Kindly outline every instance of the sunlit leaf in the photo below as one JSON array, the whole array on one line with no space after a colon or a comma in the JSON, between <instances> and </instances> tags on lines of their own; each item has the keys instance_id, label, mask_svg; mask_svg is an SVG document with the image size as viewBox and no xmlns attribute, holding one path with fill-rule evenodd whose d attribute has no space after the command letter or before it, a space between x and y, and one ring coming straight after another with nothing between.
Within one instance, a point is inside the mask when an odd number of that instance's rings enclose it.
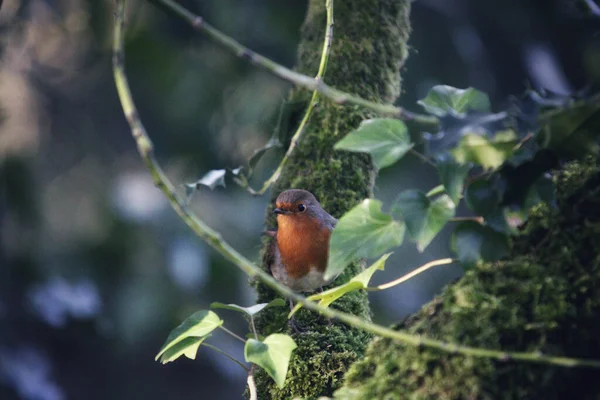
<instances>
[{"instance_id":1,"label":"sunlit leaf","mask_svg":"<svg viewBox=\"0 0 600 400\"><path fill-rule=\"evenodd\" d=\"M284 334L270 334L263 342L253 339L248 339L245 346L244 353L246 361L253 363L263 368L267 373L275 382L279 388L283 388L289 365L291 354L297 346L293 339L289 336Z\"/></svg>"},{"instance_id":2,"label":"sunlit leaf","mask_svg":"<svg viewBox=\"0 0 600 400\"><path fill-rule=\"evenodd\" d=\"M366 199L345 214L338 222L333 232L330 240L328 264L324 279L329 279L341 273L348 264L358 258L366 258L377 257L392 248L400 245L403 241L405 228L403 223L393 220L391 216L381 211L382 203L374 199Z\"/></svg>"},{"instance_id":3,"label":"sunlit leaf","mask_svg":"<svg viewBox=\"0 0 600 400\"><path fill-rule=\"evenodd\" d=\"M423 251L444 226L455 214L455 206L450 197L444 194L433 200L429 199L424 193L416 190L408 190L401 193L395 202L393 209L401 214L405 222L408 231L411 237L416 241L418 250Z\"/></svg>"},{"instance_id":4,"label":"sunlit leaf","mask_svg":"<svg viewBox=\"0 0 600 400\"><path fill-rule=\"evenodd\" d=\"M437 169L444 189L455 205L458 205L462 194L464 183L470 169L470 164L461 164L448 155L438 158L436 165Z\"/></svg>"},{"instance_id":5,"label":"sunlit leaf","mask_svg":"<svg viewBox=\"0 0 600 400\"><path fill-rule=\"evenodd\" d=\"M493 261L498 260L506 256L509 251L509 241L507 236L501 233L495 231L489 227L471 221L467 221L460 224L456 229L451 238L451 248L457 255L460 262L465 269L473 268L482 261Z\"/></svg>"},{"instance_id":6,"label":"sunlit leaf","mask_svg":"<svg viewBox=\"0 0 600 400\"><path fill-rule=\"evenodd\" d=\"M364 152L370 154L374 163L379 170L395 163L407 153L413 146L410 139L406 125L402 121L395 119L388 119L382 118L363 121L357 129L349 133L341 140L335 144L334 149L356 152Z\"/></svg>"},{"instance_id":7,"label":"sunlit leaf","mask_svg":"<svg viewBox=\"0 0 600 400\"><path fill-rule=\"evenodd\" d=\"M369 267L354 277L348 282L344 284L310 296L306 299L313 301L318 301L321 306L327 307L332 303L344 295L353 291L364 289L366 288L373 274L378 270L383 270L387 259L393 253L386 253ZM287 318L291 318L302 306L299 302L290 313Z\"/></svg>"},{"instance_id":8,"label":"sunlit leaf","mask_svg":"<svg viewBox=\"0 0 600 400\"><path fill-rule=\"evenodd\" d=\"M196 356L198 349L203 341L211 335L207 335L202 337L187 337L174 345L170 347L160 355L160 363L165 364L171 362L183 355L190 359L194 360Z\"/></svg>"},{"instance_id":9,"label":"sunlit leaf","mask_svg":"<svg viewBox=\"0 0 600 400\"><path fill-rule=\"evenodd\" d=\"M459 163L473 162L481 166L486 169L495 169L502 165L511 155L518 141L516 135L513 131L509 131L499 132L491 139L484 136L470 134L463 137L458 145L451 153Z\"/></svg>"},{"instance_id":10,"label":"sunlit leaf","mask_svg":"<svg viewBox=\"0 0 600 400\"><path fill-rule=\"evenodd\" d=\"M177 327L171 331L165 343L155 358L157 361L161 356L161 355L174 346L185 339L191 337L204 337L224 323L214 312L207 310L202 310L193 314L185 320Z\"/></svg>"},{"instance_id":11,"label":"sunlit leaf","mask_svg":"<svg viewBox=\"0 0 600 400\"><path fill-rule=\"evenodd\" d=\"M490 102L488 96L484 93L473 88L460 89L445 85L437 85L430 89L426 97L418 102L426 111L439 117L442 117L450 113L464 113L468 111L481 111L486 112L490 110Z\"/></svg>"},{"instance_id":12,"label":"sunlit leaf","mask_svg":"<svg viewBox=\"0 0 600 400\"><path fill-rule=\"evenodd\" d=\"M210 308L218 308L231 310L241 312L249 316L253 316L264 309L272 307L279 307L287 305L284 299L278 298L268 303L264 303L258 304L248 307L244 307L234 304L227 304L216 302L211 303Z\"/></svg>"}]
</instances>

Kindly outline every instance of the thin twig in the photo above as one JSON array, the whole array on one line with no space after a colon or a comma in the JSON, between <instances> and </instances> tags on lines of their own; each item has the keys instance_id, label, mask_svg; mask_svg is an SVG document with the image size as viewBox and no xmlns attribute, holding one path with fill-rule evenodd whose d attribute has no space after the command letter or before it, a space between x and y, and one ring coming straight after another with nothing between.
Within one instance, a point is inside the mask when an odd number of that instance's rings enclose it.
<instances>
[{"instance_id":1,"label":"thin twig","mask_svg":"<svg viewBox=\"0 0 600 400\"><path fill-rule=\"evenodd\" d=\"M393 281L373 287L368 287L367 290L372 291L379 291L387 289L400 284L429 269L436 266L445 265L455 262L452 258L447 258L431 261Z\"/></svg>"},{"instance_id":2,"label":"thin twig","mask_svg":"<svg viewBox=\"0 0 600 400\"><path fill-rule=\"evenodd\" d=\"M172 0L147 0L154 4L183 19L196 30L204 33L212 39L238 56L247 60L253 64L269 71L279 77L305 89L316 91L324 97L338 104L353 104L369 109L379 114L414 122L429 128L436 128L439 124L439 119L435 116L413 113L403 108L394 106L390 104L383 104L367 100L355 95L330 87L320 80L293 71L249 49L204 21L202 17L196 15Z\"/></svg>"},{"instance_id":3,"label":"thin twig","mask_svg":"<svg viewBox=\"0 0 600 400\"><path fill-rule=\"evenodd\" d=\"M250 400L258 400L257 393L257 389L255 384L253 375L254 375L255 364L252 364L248 373L247 382L250 394Z\"/></svg>"},{"instance_id":4,"label":"thin twig","mask_svg":"<svg viewBox=\"0 0 600 400\"><path fill-rule=\"evenodd\" d=\"M246 343L246 340L241 337L223 326L222 324L219 328L230 335L243 343Z\"/></svg>"},{"instance_id":5,"label":"thin twig","mask_svg":"<svg viewBox=\"0 0 600 400\"><path fill-rule=\"evenodd\" d=\"M454 217L449 220L449 222L460 222L471 221L476 222L483 225L484 223L484 218L480 216L473 216L471 217Z\"/></svg>"},{"instance_id":6,"label":"thin twig","mask_svg":"<svg viewBox=\"0 0 600 400\"><path fill-rule=\"evenodd\" d=\"M283 169L287 165L292 153L297 146L304 132L313 110L318 103L319 92L315 90L301 122L291 140L289 147L277 168L270 178L266 180L260 190L255 191L248 187L246 188L254 195L262 195L277 181ZM325 73L332 44L334 20L333 7L333 0L326 0L327 17L325 35L320 63L318 71L315 79L321 82Z\"/></svg>"},{"instance_id":7,"label":"thin twig","mask_svg":"<svg viewBox=\"0 0 600 400\"><path fill-rule=\"evenodd\" d=\"M442 352L494 359L501 361L516 360L550 365L572 367L576 366L600 368L600 360L590 359L582 359L545 355L538 353L512 352L463 346L391 329L362 319L357 316L326 307L309 300L277 282L274 278L247 259L224 241L220 235L192 213L186 206L181 196L177 194L173 185L163 172L153 154L153 146L138 115L124 71L123 34L125 23L125 8L126 0L116 0L117 4L113 46L113 66L116 86L125 116L130 125L131 133L136 143L138 150L156 185L164 194L175 211L188 226L203 240L250 277L257 277L266 285L281 295L301 304L306 308L319 313L329 318L336 319L351 326L407 345L428 347Z\"/></svg>"},{"instance_id":8,"label":"thin twig","mask_svg":"<svg viewBox=\"0 0 600 400\"><path fill-rule=\"evenodd\" d=\"M245 365L240 361L226 352L212 345L203 342L202 344L201 342L201 346L205 346L210 348L222 354L237 364L241 367L248 372L250 371L250 368Z\"/></svg>"}]
</instances>

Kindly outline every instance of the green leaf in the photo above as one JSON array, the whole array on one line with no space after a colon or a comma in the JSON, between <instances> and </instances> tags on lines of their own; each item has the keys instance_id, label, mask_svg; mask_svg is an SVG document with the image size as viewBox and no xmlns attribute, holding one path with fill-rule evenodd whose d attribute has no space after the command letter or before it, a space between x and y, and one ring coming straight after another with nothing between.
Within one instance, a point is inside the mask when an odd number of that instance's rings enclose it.
<instances>
[{"instance_id":1,"label":"green leaf","mask_svg":"<svg viewBox=\"0 0 600 400\"><path fill-rule=\"evenodd\" d=\"M470 87L466 89L460 89L445 85L437 85L430 89L426 97L418 102L426 111L439 117L442 117L452 112L460 114L469 111L481 111L486 112L490 110L490 102L488 96L482 92Z\"/></svg>"},{"instance_id":2,"label":"green leaf","mask_svg":"<svg viewBox=\"0 0 600 400\"><path fill-rule=\"evenodd\" d=\"M465 180L470 169L470 164L461 164L457 162L450 156L446 155L438 160L436 164L439 176L443 186L446 192L456 206L458 205L460 200Z\"/></svg>"},{"instance_id":3,"label":"green leaf","mask_svg":"<svg viewBox=\"0 0 600 400\"><path fill-rule=\"evenodd\" d=\"M174 361L182 355L184 355L188 358L194 360L196 356L198 349L202 342L211 335L207 335L203 337L188 337L184 339L172 346L167 349L160 357L160 362L163 364Z\"/></svg>"},{"instance_id":4,"label":"green leaf","mask_svg":"<svg viewBox=\"0 0 600 400\"><path fill-rule=\"evenodd\" d=\"M248 307L244 307L234 304L227 304L216 302L211 303L210 308L218 308L231 310L241 312L249 316L253 316L264 309L272 307L280 307L286 304L285 300L280 298L270 301L272 302L258 304Z\"/></svg>"},{"instance_id":5,"label":"green leaf","mask_svg":"<svg viewBox=\"0 0 600 400\"><path fill-rule=\"evenodd\" d=\"M261 342L254 339L248 339L245 346L244 352L246 361L251 362L263 368L273 379L279 388L283 388L292 352L297 346L293 339L289 336L284 334L271 334L265 340Z\"/></svg>"},{"instance_id":6,"label":"green leaf","mask_svg":"<svg viewBox=\"0 0 600 400\"><path fill-rule=\"evenodd\" d=\"M438 185L436 186L426 193L426 196L429 198L434 197L443 193L444 193L444 186L442 185Z\"/></svg>"},{"instance_id":7,"label":"green leaf","mask_svg":"<svg viewBox=\"0 0 600 400\"><path fill-rule=\"evenodd\" d=\"M446 223L455 215L455 206L449 196L445 195L440 196L434 200L430 200L425 194L417 190L407 190L400 194L393 207L394 211L400 212L406 224L407 229L412 238L416 241L418 250L422 252L429 244Z\"/></svg>"},{"instance_id":8,"label":"green leaf","mask_svg":"<svg viewBox=\"0 0 600 400\"><path fill-rule=\"evenodd\" d=\"M369 267L354 277L348 282L344 284L310 296L306 299L313 301L318 301L321 306L327 307L336 300L348 293L367 288L369 282L373 274L378 270L384 270L385 262L392 253L386 253ZM303 306L299 302L289 314L287 318L290 318Z\"/></svg>"},{"instance_id":9,"label":"green leaf","mask_svg":"<svg viewBox=\"0 0 600 400\"><path fill-rule=\"evenodd\" d=\"M598 153L599 150L597 141L599 134L597 127L600 122L600 111L597 105L584 104L578 107L567 107L549 120L540 133L542 146L554 150L563 157L578 158L591 153Z\"/></svg>"},{"instance_id":10,"label":"green leaf","mask_svg":"<svg viewBox=\"0 0 600 400\"><path fill-rule=\"evenodd\" d=\"M507 236L495 231L489 227L481 225L475 222L469 221L460 224L456 229L451 238L451 248L457 255L459 260L465 269L476 267L481 261L496 261L506 256L509 251L509 241Z\"/></svg>"},{"instance_id":11,"label":"green leaf","mask_svg":"<svg viewBox=\"0 0 600 400\"><path fill-rule=\"evenodd\" d=\"M400 245L404 238L405 226L400 222L393 220L390 215L384 214L381 210L382 204L379 200L371 199L366 199L345 214L338 222L333 232L330 240L328 264L324 279L329 279L341 273L349 263L358 258L366 258L377 257L392 248Z\"/></svg>"},{"instance_id":12,"label":"green leaf","mask_svg":"<svg viewBox=\"0 0 600 400\"><path fill-rule=\"evenodd\" d=\"M478 179L467 186L465 193L465 200L469 208L474 211L475 214L485 217L494 213L499 206L500 196L491 182L487 179Z\"/></svg>"},{"instance_id":13,"label":"green leaf","mask_svg":"<svg viewBox=\"0 0 600 400\"><path fill-rule=\"evenodd\" d=\"M193 314L185 320L177 327L171 331L165 343L156 357L155 360L157 360L168 350L185 339L191 337L204 337L224 323L214 312L207 310L202 310Z\"/></svg>"},{"instance_id":14,"label":"green leaf","mask_svg":"<svg viewBox=\"0 0 600 400\"><path fill-rule=\"evenodd\" d=\"M495 169L502 165L512 154L518 141L516 134L512 130L499 132L491 139L487 137L475 134L467 134L461 138L461 140L456 148L452 150L452 154L458 163L463 164L470 162L476 163L486 169Z\"/></svg>"},{"instance_id":15,"label":"green leaf","mask_svg":"<svg viewBox=\"0 0 600 400\"><path fill-rule=\"evenodd\" d=\"M335 144L334 149L356 152L364 152L370 154L377 168L381 169L392 165L405 155L413 146L410 139L406 125L402 121L395 119L383 119L372 119L363 121L357 129L349 133L341 140Z\"/></svg>"}]
</instances>

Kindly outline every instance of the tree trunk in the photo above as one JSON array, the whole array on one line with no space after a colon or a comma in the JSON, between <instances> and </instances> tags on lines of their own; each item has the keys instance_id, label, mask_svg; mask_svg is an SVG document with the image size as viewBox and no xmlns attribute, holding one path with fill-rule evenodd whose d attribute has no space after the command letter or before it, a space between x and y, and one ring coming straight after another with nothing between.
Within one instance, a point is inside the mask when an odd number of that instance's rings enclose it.
<instances>
[{"instance_id":1,"label":"tree trunk","mask_svg":"<svg viewBox=\"0 0 600 400\"><path fill-rule=\"evenodd\" d=\"M438 297L400 325L400 329L453 343L510 351L523 351L583 358L600 359L600 167L596 159L569 165L557 175L558 209L554 210L547 206L539 206L532 212L523 235L515 240L513 252L508 260L489 264L468 272L460 281L447 287ZM364 359L356 363L346 377L343 399L599 399L600 383L598 369L560 367L513 361L498 361L439 352L431 349L404 346L386 339L372 342Z\"/></svg>"},{"instance_id":2,"label":"tree trunk","mask_svg":"<svg viewBox=\"0 0 600 400\"><path fill-rule=\"evenodd\" d=\"M335 2L335 20L333 44L324 80L330 85L375 101L390 103L400 94L400 70L407 55L407 41L410 30L409 20L410 0L344 0ZM292 188L302 188L312 192L328 212L338 218L359 202L372 195L375 171L367 155L332 150L333 145L371 115L355 107L339 106L323 99L315 109L298 146L271 193L272 201L281 191ZM342 383L343 375L351 365L363 355L366 345L371 339L370 335L342 324L329 325L327 321L314 313L301 311L296 316L297 323L305 332L293 336L299 346L293 354L285 386L281 391L263 371L257 372L256 381L260 399L287 399L298 397L309 399L331 395ZM320 60L326 20L325 0L311 0L302 30L297 70L308 75L316 74ZM346 296L333 305L337 308L369 320L370 312L366 292L356 292ZM288 330L286 310L273 308L266 311L257 321L259 331L264 334ZM354 263L331 285L339 285L358 273L362 266ZM260 283L255 283L261 303L274 298L274 293ZM295 90L291 95L291 102L307 102L311 94ZM276 226L269 208L266 217L266 226Z\"/></svg>"}]
</instances>

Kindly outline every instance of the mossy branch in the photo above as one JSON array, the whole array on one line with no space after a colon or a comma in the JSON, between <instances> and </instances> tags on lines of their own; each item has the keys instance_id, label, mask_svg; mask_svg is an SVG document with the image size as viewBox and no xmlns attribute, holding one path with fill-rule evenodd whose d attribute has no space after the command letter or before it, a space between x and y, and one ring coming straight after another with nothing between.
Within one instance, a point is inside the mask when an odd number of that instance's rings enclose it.
<instances>
[{"instance_id":1,"label":"mossy branch","mask_svg":"<svg viewBox=\"0 0 600 400\"><path fill-rule=\"evenodd\" d=\"M569 367L589 367L600 368L600 360L582 359L544 355L539 353L511 352L458 345L398 331L376 324L368 322L354 315L321 306L292 291L288 288L278 283L274 278L247 259L222 239L221 235L208 226L187 208L183 199L177 193L174 186L162 170L154 156L152 143L140 119L134 103L124 69L124 37L126 0L116 0L116 6L113 47L113 68L116 87L124 112L140 154L156 185L164 194L173 208L183 221L201 238L250 277L256 277L279 294L302 304L306 308L319 313L329 318L336 319L356 328L412 346L422 346L438 350L442 352L494 359L501 361L513 360ZM176 7L182 8L174 3Z\"/></svg>"},{"instance_id":2,"label":"mossy branch","mask_svg":"<svg viewBox=\"0 0 600 400\"><path fill-rule=\"evenodd\" d=\"M313 78L293 71L249 49L230 37L221 32L209 24L201 17L193 13L173 0L147 0L150 2L181 18L189 24L196 30L202 32L238 56L247 60L253 64L269 71L275 75L300 87L319 93L324 97L338 104L348 104L357 105L371 110L381 115L398 118L403 120L415 122L429 128L435 128L439 126L439 119L435 116L413 113L403 108L388 104L383 104L367 100L363 98L331 87L324 83L322 79Z\"/></svg>"},{"instance_id":3,"label":"mossy branch","mask_svg":"<svg viewBox=\"0 0 600 400\"><path fill-rule=\"evenodd\" d=\"M289 147L274 173L264 183L260 190L255 191L248 185L247 180L241 181L237 181L241 186L245 188L253 195L262 195L276 182L298 144L315 107L318 103L319 92L315 90L312 95L312 97L303 117L296 131L292 137ZM319 68L315 79L321 81L325 73L331 48L333 37L334 16L333 5L333 0L326 0L326 8L327 14L325 35Z\"/></svg>"}]
</instances>

